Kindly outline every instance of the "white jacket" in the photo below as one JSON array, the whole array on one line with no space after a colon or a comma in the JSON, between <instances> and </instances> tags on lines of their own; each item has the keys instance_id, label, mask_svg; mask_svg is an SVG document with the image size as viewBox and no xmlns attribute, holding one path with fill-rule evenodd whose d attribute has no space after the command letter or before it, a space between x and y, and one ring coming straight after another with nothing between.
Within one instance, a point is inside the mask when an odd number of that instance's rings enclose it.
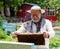
<instances>
[{"instance_id":1,"label":"white jacket","mask_svg":"<svg viewBox=\"0 0 60 49\"><path fill-rule=\"evenodd\" d=\"M45 32L48 33L50 36L51 37L49 38L54 37L55 33L52 27L52 25L50 21L46 19L44 19L41 24L40 34L41 33ZM33 21L26 21L28 22L24 22L19 30L17 30L17 33L23 33L27 31L27 32L31 32L31 26L32 24L32 32L35 33L36 33L36 31L37 29L35 24L33 22L31 25L31 22Z\"/></svg>"}]
</instances>

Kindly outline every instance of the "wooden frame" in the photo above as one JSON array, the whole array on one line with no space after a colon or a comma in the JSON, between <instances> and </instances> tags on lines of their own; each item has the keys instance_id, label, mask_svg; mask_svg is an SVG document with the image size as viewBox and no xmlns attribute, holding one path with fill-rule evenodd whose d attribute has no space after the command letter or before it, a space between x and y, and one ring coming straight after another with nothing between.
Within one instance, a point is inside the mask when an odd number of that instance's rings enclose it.
<instances>
[{"instance_id":1,"label":"wooden frame","mask_svg":"<svg viewBox=\"0 0 60 49\"><path fill-rule=\"evenodd\" d=\"M45 45L45 40L43 36L43 34L23 34L25 33L18 35L17 34L18 42L22 42L33 43L36 45Z\"/></svg>"}]
</instances>

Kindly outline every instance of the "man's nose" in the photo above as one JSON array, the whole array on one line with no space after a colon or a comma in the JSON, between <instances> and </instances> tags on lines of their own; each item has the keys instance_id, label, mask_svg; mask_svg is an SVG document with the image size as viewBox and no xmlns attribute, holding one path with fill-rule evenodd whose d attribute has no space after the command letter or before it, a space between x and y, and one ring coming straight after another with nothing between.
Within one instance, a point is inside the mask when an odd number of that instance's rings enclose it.
<instances>
[{"instance_id":1,"label":"man's nose","mask_svg":"<svg viewBox=\"0 0 60 49\"><path fill-rule=\"evenodd\" d=\"M38 16L34 15L35 18Z\"/></svg>"}]
</instances>

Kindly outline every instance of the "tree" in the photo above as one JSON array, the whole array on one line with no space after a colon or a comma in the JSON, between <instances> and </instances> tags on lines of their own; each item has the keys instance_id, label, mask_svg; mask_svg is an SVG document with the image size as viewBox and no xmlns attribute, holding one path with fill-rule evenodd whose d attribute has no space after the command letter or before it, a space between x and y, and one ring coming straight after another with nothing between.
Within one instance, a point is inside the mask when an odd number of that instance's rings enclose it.
<instances>
[{"instance_id":1,"label":"tree","mask_svg":"<svg viewBox=\"0 0 60 49\"><path fill-rule=\"evenodd\" d=\"M58 13L57 16L57 20L60 21L60 4L59 0L52 0L54 1L50 0L50 3L49 1L50 6L54 7L55 5L57 8Z\"/></svg>"},{"instance_id":2,"label":"tree","mask_svg":"<svg viewBox=\"0 0 60 49\"><path fill-rule=\"evenodd\" d=\"M33 4L37 4L43 8L44 7L49 4L52 8L53 7L56 6L59 10L60 8L60 4L59 0L0 0L1 1L3 1L3 3L8 4L8 5L13 7L13 9L14 7L16 11L19 4L20 7L23 3L24 5L24 2L33 3ZM1 5L0 3L0 7L1 9Z\"/></svg>"},{"instance_id":3,"label":"tree","mask_svg":"<svg viewBox=\"0 0 60 49\"><path fill-rule=\"evenodd\" d=\"M24 3L24 0L0 0L2 4L3 1L4 5L7 4L10 6L18 8L17 7L18 5L22 6L20 5ZM1 4L0 7L2 6Z\"/></svg>"},{"instance_id":4,"label":"tree","mask_svg":"<svg viewBox=\"0 0 60 49\"><path fill-rule=\"evenodd\" d=\"M0 9L4 8L3 7L3 2L0 2Z\"/></svg>"},{"instance_id":5,"label":"tree","mask_svg":"<svg viewBox=\"0 0 60 49\"><path fill-rule=\"evenodd\" d=\"M37 4L42 7L46 6L48 4L49 0L25 0L25 2L27 2Z\"/></svg>"}]
</instances>

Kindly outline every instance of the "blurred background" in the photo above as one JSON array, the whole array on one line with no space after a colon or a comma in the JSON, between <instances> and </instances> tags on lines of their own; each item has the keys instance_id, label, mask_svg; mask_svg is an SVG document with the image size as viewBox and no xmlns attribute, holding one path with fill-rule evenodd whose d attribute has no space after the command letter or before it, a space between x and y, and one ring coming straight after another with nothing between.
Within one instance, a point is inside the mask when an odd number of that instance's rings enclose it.
<instances>
[{"instance_id":1,"label":"blurred background","mask_svg":"<svg viewBox=\"0 0 60 49\"><path fill-rule=\"evenodd\" d=\"M22 23L26 21L30 20L31 16L30 18L30 13L26 12L29 10L30 10L31 7L35 5L38 5L45 10L45 13L42 14L43 17L50 20L52 23L53 29L54 29L56 34L54 38L50 39L50 48L52 49L53 47L55 49L56 48L57 49L57 47L60 47L60 1L58 0L0 0L0 40L5 41L19 41L17 39L13 39L11 35L12 32L15 31L20 28ZM28 19L27 20L27 18L28 18ZM52 47L52 48L51 48L51 47Z\"/></svg>"}]
</instances>

